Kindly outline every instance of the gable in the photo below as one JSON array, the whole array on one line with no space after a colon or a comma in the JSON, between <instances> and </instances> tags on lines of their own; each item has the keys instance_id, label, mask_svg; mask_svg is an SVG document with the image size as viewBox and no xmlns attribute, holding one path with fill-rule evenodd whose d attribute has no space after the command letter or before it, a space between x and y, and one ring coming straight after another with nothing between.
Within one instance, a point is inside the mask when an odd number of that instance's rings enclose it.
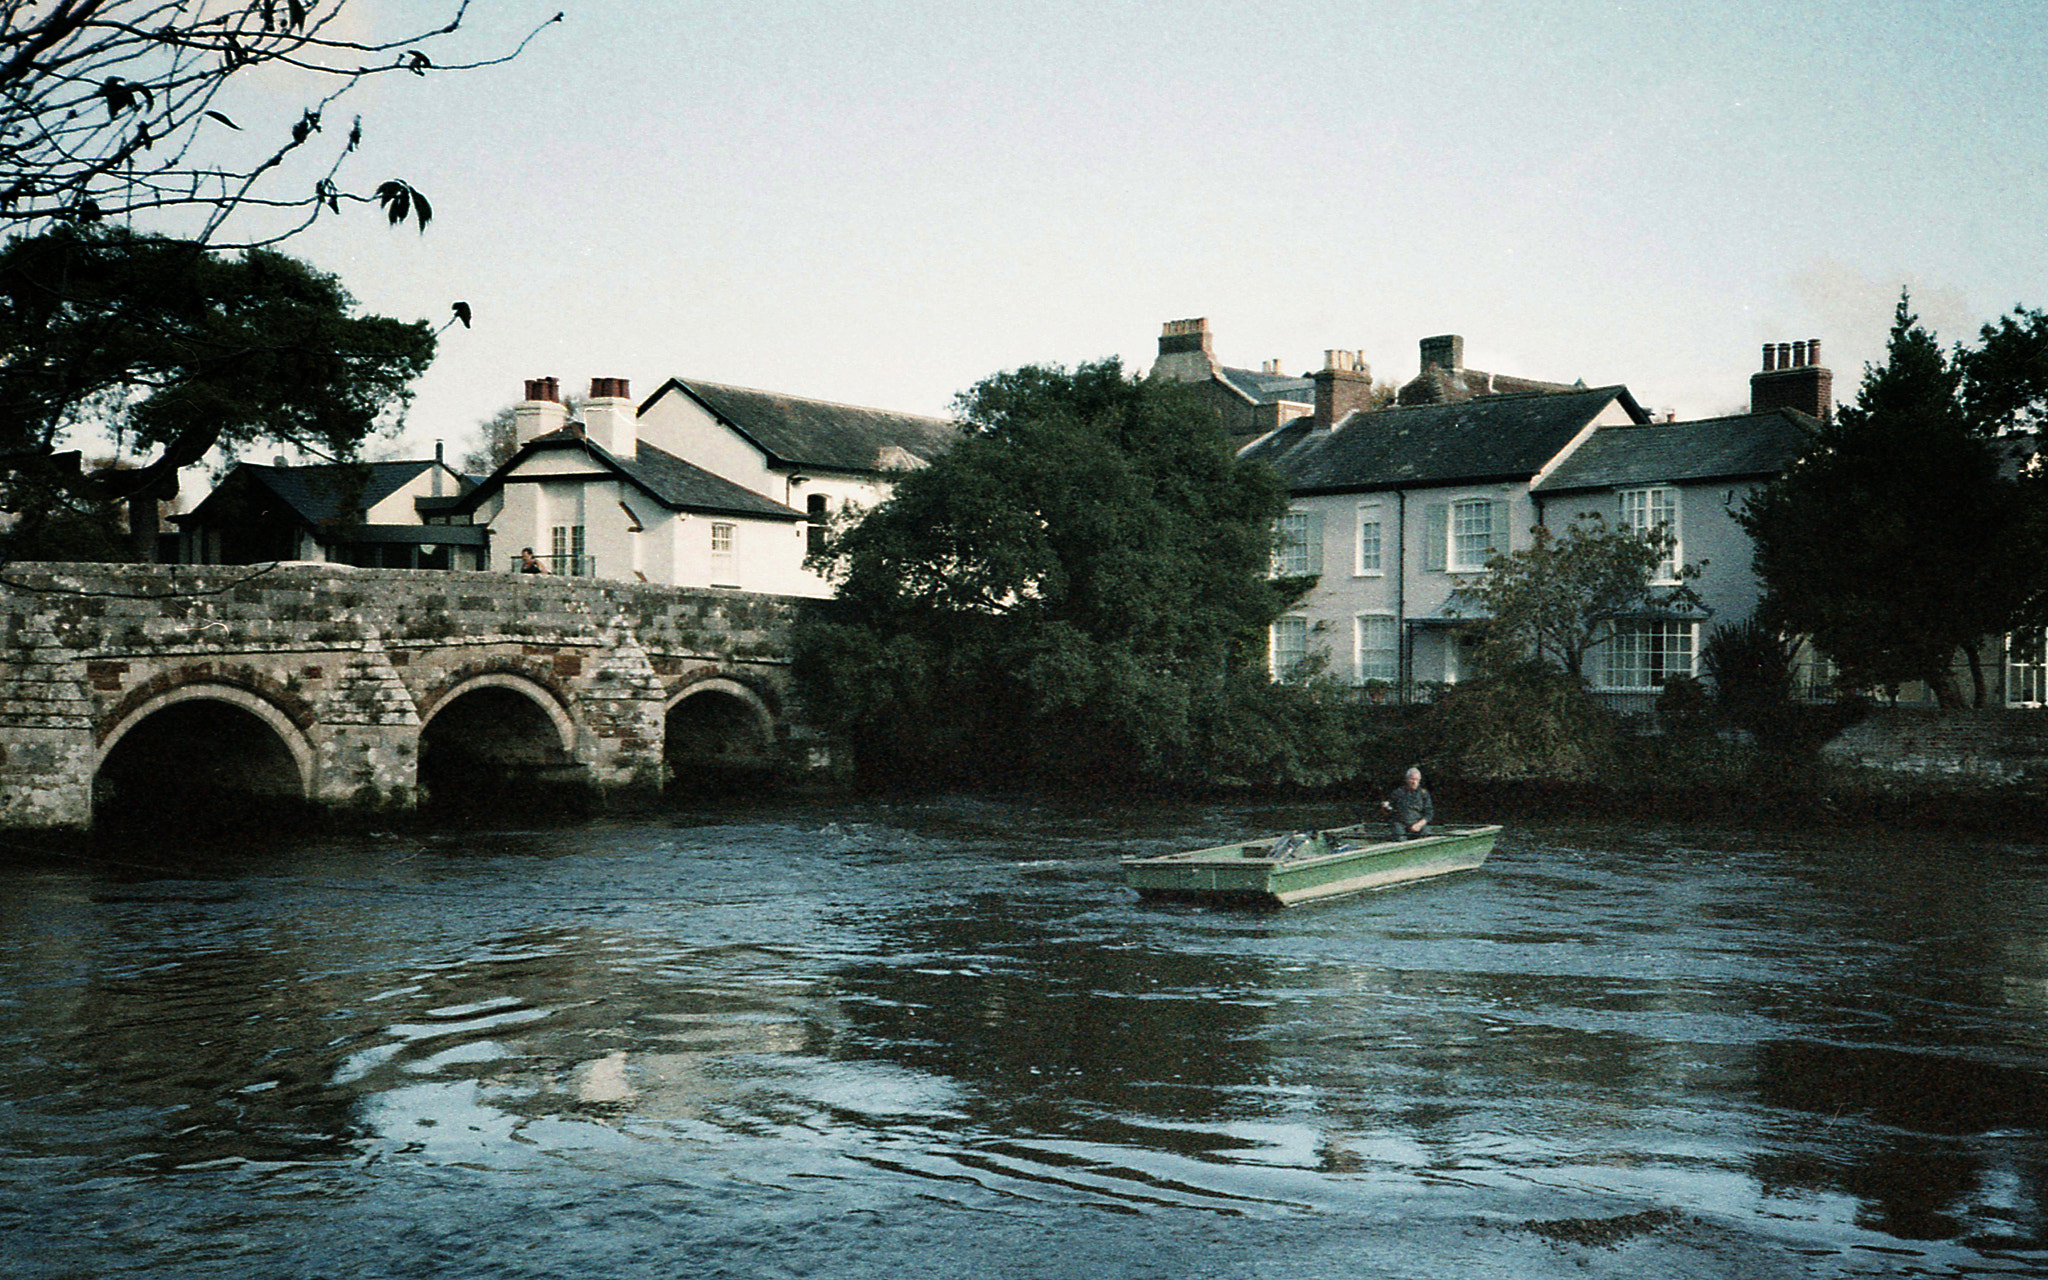
<instances>
[{"instance_id":1,"label":"gable","mask_svg":"<svg viewBox=\"0 0 2048 1280\"><path fill-rule=\"evenodd\" d=\"M890 469L906 454L920 464L929 462L951 445L958 429L947 419L842 404L741 387L673 378L641 407L643 415L666 395L686 397L758 449L772 466L809 467L849 472L875 472Z\"/></svg>"}]
</instances>

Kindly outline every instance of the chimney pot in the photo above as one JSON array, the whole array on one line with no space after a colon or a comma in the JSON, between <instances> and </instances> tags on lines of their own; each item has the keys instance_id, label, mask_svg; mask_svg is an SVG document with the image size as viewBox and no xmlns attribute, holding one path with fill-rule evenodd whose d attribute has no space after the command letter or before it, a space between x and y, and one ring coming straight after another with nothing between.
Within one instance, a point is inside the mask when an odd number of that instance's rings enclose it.
<instances>
[{"instance_id":1,"label":"chimney pot","mask_svg":"<svg viewBox=\"0 0 2048 1280\"><path fill-rule=\"evenodd\" d=\"M1814 338L1808 341L1808 365L1820 365L1820 339Z\"/></svg>"},{"instance_id":2,"label":"chimney pot","mask_svg":"<svg viewBox=\"0 0 2048 1280\"><path fill-rule=\"evenodd\" d=\"M1762 347L1762 362L1761 369L1765 372L1775 371L1775 343L1764 343Z\"/></svg>"}]
</instances>

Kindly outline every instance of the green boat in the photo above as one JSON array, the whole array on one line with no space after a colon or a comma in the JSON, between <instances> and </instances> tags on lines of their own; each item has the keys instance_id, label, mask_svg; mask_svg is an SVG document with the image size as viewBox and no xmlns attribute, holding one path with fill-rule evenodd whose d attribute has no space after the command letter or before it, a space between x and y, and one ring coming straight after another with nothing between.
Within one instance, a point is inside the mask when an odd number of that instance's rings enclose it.
<instances>
[{"instance_id":1,"label":"green boat","mask_svg":"<svg viewBox=\"0 0 2048 1280\"><path fill-rule=\"evenodd\" d=\"M1378 822L1260 839L1181 853L1121 859L1128 885L1146 899L1184 900L1230 905L1283 906L1356 893L1475 868L1486 862L1500 828L1496 825L1434 827L1426 837L1407 840L1386 839L1387 824Z\"/></svg>"}]
</instances>

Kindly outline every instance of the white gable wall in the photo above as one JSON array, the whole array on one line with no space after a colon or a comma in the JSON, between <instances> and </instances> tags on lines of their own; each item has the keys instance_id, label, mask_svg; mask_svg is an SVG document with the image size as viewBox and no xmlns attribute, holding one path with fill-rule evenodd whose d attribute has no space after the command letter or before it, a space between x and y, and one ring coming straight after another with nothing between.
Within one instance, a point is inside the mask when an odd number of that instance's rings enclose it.
<instances>
[{"instance_id":1,"label":"white gable wall","mask_svg":"<svg viewBox=\"0 0 2048 1280\"><path fill-rule=\"evenodd\" d=\"M437 496L434 486L435 474L439 473L441 485L438 496L453 497L461 493L461 484L455 472L441 464L433 464L421 470L417 475L365 512L364 523L393 525L422 523L414 499Z\"/></svg>"}]
</instances>

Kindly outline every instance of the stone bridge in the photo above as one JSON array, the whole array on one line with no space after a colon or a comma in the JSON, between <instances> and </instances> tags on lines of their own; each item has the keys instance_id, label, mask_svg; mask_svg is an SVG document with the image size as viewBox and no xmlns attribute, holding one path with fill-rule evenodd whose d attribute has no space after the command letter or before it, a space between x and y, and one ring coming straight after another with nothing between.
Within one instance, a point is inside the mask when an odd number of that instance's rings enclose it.
<instances>
[{"instance_id":1,"label":"stone bridge","mask_svg":"<svg viewBox=\"0 0 2048 1280\"><path fill-rule=\"evenodd\" d=\"M0 827L84 827L103 817L205 796L230 805L248 799L368 809L401 808L491 779L527 785L567 784L596 792L658 788L674 773L721 766L816 763L786 703L788 638L800 600L783 597L496 573L365 570L332 565L174 566L10 563L0 569Z\"/></svg>"}]
</instances>

